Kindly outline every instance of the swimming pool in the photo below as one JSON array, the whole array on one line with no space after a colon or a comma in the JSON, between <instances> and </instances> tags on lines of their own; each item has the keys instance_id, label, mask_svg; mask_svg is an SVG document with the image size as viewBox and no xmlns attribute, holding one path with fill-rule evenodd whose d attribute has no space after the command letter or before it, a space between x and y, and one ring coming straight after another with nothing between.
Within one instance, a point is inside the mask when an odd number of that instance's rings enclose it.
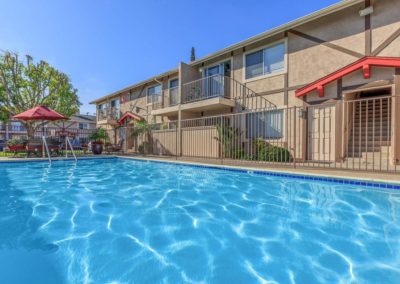
<instances>
[{"instance_id":1,"label":"swimming pool","mask_svg":"<svg viewBox=\"0 0 400 284\"><path fill-rule=\"evenodd\" d=\"M400 283L400 191L331 182L288 178L224 170L122 159L98 159L90 160L54 162L52 166L42 162L0 164L0 283L248 283L350 283Z\"/></svg>"}]
</instances>

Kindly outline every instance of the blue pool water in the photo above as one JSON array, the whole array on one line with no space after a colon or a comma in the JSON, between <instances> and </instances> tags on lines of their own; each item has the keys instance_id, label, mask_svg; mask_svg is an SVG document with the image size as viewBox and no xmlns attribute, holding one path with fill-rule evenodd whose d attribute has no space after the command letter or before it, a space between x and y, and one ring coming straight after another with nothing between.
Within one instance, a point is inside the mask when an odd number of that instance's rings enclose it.
<instances>
[{"instance_id":1,"label":"blue pool water","mask_svg":"<svg viewBox=\"0 0 400 284\"><path fill-rule=\"evenodd\" d=\"M0 283L264 283L400 283L400 191L378 189L328 182L277 177L212 169L119 159L91 160L56 162L50 167L46 162L0 164Z\"/></svg>"}]
</instances>

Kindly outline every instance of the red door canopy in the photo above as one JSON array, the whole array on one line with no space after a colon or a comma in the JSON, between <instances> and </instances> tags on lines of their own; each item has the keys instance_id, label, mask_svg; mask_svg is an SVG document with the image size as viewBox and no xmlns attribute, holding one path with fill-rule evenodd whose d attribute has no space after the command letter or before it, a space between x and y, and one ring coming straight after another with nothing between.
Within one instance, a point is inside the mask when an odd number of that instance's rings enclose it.
<instances>
[{"instance_id":1,"label":"red door canopy","mask_svg":"<svg viewBox=\"0 0 400 284\"><path fill-rule=\"evenodd\" d=\"M400 67L400 58L392 57L364 57L357 61L334 72L299 89L295 91L296 97L300 97L308 94L313 91L317 91L320 97L324 97L324 87L328 84L341 78L349 74L362 69L364 78L369 79L371 75L371 66L390 67Z\"/></svg>"},{"instance_id":2,"label":"red door canopy","mask_svg":"<svg viewBox=\"0 0 400 284\"><path fill-rule=\"evenodd\" d=\"M118 121L118 122L120 125L124 123L126 119L131 119L139 121L145 120L140 116L131 112L126 112Z\"/></svg>"},{"instance_id":3,"label":"red door canopy","mask_svg":"<svg viewBox=\"0 0 400 284\"><path fill-rule=\"evenodd\" d=\"M67 119L67 118L55 111L45 106L38 106L21 113L14 116L13 117L14 119L25 120L41 120L54 121L58 120Z\"/></svg>"}]
</instances>

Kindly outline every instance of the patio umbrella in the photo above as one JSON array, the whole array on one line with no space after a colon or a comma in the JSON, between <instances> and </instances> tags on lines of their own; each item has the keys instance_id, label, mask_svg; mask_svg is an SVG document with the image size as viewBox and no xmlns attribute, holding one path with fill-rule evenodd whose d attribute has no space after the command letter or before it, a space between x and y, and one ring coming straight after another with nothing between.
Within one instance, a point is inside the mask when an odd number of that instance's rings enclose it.
<instances>
[{"instance_id":1,"label":"patio umbrella","mask_svg":"<svg viewBox=\"0 0 400 284\"><path fill-rule=\"evenodd\" d=\"M21 113L14 116L13 117L14 119L18 119L27 121L31 120L54 121L63 119L67 118L57 112L45 106L38 106Z\"/></svg>"},{"instance_id":2,"label":"patio umbrella","mask_svg":"<svg viewBox=\"0 0 400 284\"><path fill-rule=\"evenodd\" d=\"M67 118L55 111L45 106L38 106L21 113L14 116L11 118L27 121L31 121L35 120L44 122L45 121L54 121L58 120L67 119ZM43 133L43 138L44 136L44 125L43 123L42 129ZM44 149L42 149L43 154L44 156Z\"/></svg>"}]
</instances>

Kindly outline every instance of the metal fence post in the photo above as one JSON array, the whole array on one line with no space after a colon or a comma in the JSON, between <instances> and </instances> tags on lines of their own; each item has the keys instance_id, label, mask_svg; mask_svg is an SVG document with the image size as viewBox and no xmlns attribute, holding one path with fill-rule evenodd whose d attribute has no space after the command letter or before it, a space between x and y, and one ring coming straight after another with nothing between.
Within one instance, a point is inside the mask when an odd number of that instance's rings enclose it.
<instances>
[{"instance_id":1,"label":"metal fence post","mask_svg":"<svg viewBox=\"0 0 400 284\"><path fill-rule=\"evenodd\" d=\"M294 150L293 165L295 169L296 167L296 163L297 151L296 134L297 130L296 126L297 110L295 105L294 108L294 117L293 115L294 121Z\"/></svg>"},{"instance_id":2,"label":"metal fence post","mask_svg":"<svg viewBox=\"0 0 400 284\"><path fill-rule=\"evenodd\" d=\"M178 129L176 125L175 127L175 157L177 161L178 159Z\"/></svg>"},{"instance_id":3,"label":"metal fence post","mask_svg":"<svg viewBox=\"0 0 400 284\"><path fill-rule=\"evenodd\" d=\"M221 166L224 162L224 147L223 134L224 136L223 129L224 129L223 126L223 118L221 114L220 119L220 138L221 150L220 148L221 154Z\"/></svg>"},{"instance_id":4,"label":"metal fence post","mask_svg":"<svg viewBox=\"0 0 400 284\"><path fill-rule=\"evenodd\" d=\"M127 154L128 146L128 139L127 141L128 135L128 128L126 125L124 128L124 154Z\"/></svg>"}]
</instances>

